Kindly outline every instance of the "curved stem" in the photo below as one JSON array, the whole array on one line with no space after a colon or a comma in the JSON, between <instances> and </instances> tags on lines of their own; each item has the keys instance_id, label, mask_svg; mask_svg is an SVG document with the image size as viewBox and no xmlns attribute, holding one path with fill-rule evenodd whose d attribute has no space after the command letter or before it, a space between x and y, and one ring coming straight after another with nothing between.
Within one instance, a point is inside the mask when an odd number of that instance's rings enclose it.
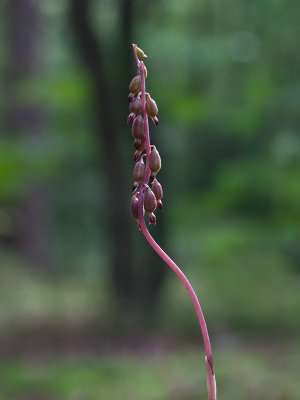
<instances>
[{"instance_id":1,"label":"curved stem","mask_svg":"<svg viewBox=\"0 0 300 400\"><path fill-rule=\"evenodd\" d=\"M216 400L216 386L210 341L206 324L202 310L196 294L186 276L176 264L164 251L153 238L149 232L146 226L143 213L143 201L144 195L151 173L149 165L149 159L151 150L149 128L148 116L146 112L146 90L145 83L144 64L138 58L135 44L133 44L133 49L141 77L141 87L142 99L146 145L146 162L145 177L141 186L139 195L138 204L139 227L141 231L150 245L175 273L184 285L187 290L195 308L202 333L206 356L205 355L206 363L208 398L210 400Z\"/></svg>"}]
</instances>

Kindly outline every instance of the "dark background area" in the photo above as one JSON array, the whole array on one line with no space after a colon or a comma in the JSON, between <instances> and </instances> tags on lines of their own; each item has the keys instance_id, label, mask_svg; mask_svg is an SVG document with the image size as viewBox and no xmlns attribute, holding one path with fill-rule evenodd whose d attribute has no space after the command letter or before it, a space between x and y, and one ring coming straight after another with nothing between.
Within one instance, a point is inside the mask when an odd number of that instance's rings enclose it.
<instances>
[{"instance_id":1,"label":"dark background area","mask_svg":"<svg viewBox=\"0 0 300 400\"><path fill-rule=\"evenodd\" d=\"M147 89L158 104L160 125L156 128L150 123L151 142L160 150L163 167L158 177L164 189L164 212L157 214L157 227L149 229L155 238L185 272L195 289L205 314L212 342L219 395L223 399L297 400L300 396L299 376L300 295L299 284L300 262L300 56L299 2L295 0L251 1L75 0L7 0L0 2L0 263L0 398L13 400L92 399L190 400L206 398L203 346L196 315L184 287L147 244L130 215L133 157L132 135L126 121L128 113L128 84L137 71L130 43L137 43L148 56Z\"/></svg>"}]
</instances>

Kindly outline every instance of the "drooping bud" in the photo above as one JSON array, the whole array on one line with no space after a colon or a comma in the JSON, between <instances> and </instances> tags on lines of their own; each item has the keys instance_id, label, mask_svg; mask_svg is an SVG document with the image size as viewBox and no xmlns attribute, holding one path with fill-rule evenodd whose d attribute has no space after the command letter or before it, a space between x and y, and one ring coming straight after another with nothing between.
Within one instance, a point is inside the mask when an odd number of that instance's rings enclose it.
<instances>
[{"instance_id":1,"label":"drooping bud","mask_svg":"<svg viewBox=\"0 0 300 400\"><path fill-rule=\"evenodd\" d=\"M152 119L154 123L157 127L159 125L159 121L157 117L156 116Z\"/></svg>"},{"instance_id":2,"label":"drooping bud","mask_svg":"<svg viewBox=\"0 0 300 400\"><path fill-rule=\"evenodd\" d=\"M134 195L133 196L131 202L131 211L133 218L135 218L139 223L138 206L138 198L139 192L138 192ZM143 215L144 217L145 211L144 206L143 208Z\"/></svg>"},{"instance_id":3,"label":"drooping bud","mask_svg":"<svg viewBox=\"0 0 300 400\"><path fill-rule=\"evenodd\" d=\"M152 183L156 177L156 174L152 172L151 172L149 180L150 183Z\"/></svg>"},{"instance_id":4,"label":"drooping bud","mask_svg":"<svg viewBox=\"0 0 300 400\"><path fill-rule=\"evenodd\" d=\"M129 107L130 112L136 115L142 110L142 102L140 98L138 97L136 97L130 102Z\"/></svg>"},{"instance_id":5,"label":"drooping bud","mask_svg":"<svg viewBox=\"0 0 300 400\"><path fill-rule=\"evenodd\" d=\"M157 204L158 209L163 210L163 203L160 199L159 201L158 199Z\"/></svg>"},{"instance_id":6,"label":"drooping bud","mask_svg":"<svg viewBox=\"0 0 300 400\"><path fill-rule=\"evenodd\" d=\"M136 139L134 143L135 147L138 146L139 146L134 154L134 161L136 162L140 156L143 151L144 151L146 147L146 143L144 138L142 139Z\"/></svg>"},{"instance_id":7,"label":"drooping bud","mask_svg":"<svg viewBox=\"0 0 300 400\"><path fill-rule=\"evenodd\" d=\"M148 220L150 225L156 226L156 217L154 213L150 213L149 215L148 213Z\"/></svg>"},{"instance_id":8,"label":"drooping bud","mask_svg":"<svg viewBox=\"0 0 300 400\"><path fill-rule=\"evenodd\" d=\"M140 90L141 86L141 77L140 75L136 75L131 81L129 85L129 91L134 94Z\"/></svg>"},{"instance_id":9,"label":"drooping bud","mask_svg":"<svg viewBox=\"0 0 300 400\"><path fill-rule=\"evenodd\" d=\"M134 158L133 159L135 163L138 159L141 153L140 151L139 153L138 149L134 154Z\"/></svg>"},{"instance_id":10,"label":"drooping bud","mask_svg":"<svg viewBox=\"0 0 300 400\"><path fill-rule=\"evenodd\" d=\"M132 186L132 192L133 194L136 190L139 184L138 182L134 182Z\"/></svg>"},{"instance_id":11,"label":"drooping bud","mask_svg":"<svg viewBox=\"0 0 300 400\"><path fill-rule=\"evenodd\" d=\"M163 196L163 190L161 185L155 178L153 182L151 188L155 196L157 201L159 201Z\"/></svg>"},{"instance_id":12,"label":"drooping bud","mask_svg":"<svg viewBox=\"0 0 300 400\"><path fill-rule=\"evenodd\" d=\"M148 92L146 102L146 111L149 117L153 119L154 118L155 118L158 112L158 108L155 101L151 98L150 94Z\"/></svg>"},{"instance_id":13,"label":"drooping bud","mask_svg":"<svg viewBox=\"0 0 300 400\"><path fill-rule=\"evenodd\" d=\"M132 135L134 138L143 139L145 135L144 126L144 119L142 115L140 114L134 119L132 127Z\"/></svg>"},{"instance_id":14,"label":"drooping bud","mask_svg":"<svg viewBox=\"0 0 300 400\"><path fill-rule=\"evenodd\" d=\"M146 146L145 140L144 138L142 139L136 139L134 143L135 147L139 145L136 152L134 154L134 161L136 162L140 156L143 151L145 150Z\"/></svg>"},{"instance_id":15,"label":"drooping bud","mask_svg":"<svg viewBox=\"0 0 300 400\"><path fill-rule=\"evenodd\" d=\"M153 213L153 212L156 208L157 204L155 196L153 192L150 188L148 188L144 196L144 206L145 210L148 214Z\"/></svg>"},{"instance_id":16,"label":"drooping bud","mask_svg":"<svg viewBox=\"0 0 300 400\"><path fill-rule=\"evenodd\" d=\"M132 123L135 117L135 114L134 113L130 113L127 118L127 122L128 124Z\"/></svg>"},{"instance_id":17,"label":"drooping bud","mask_svg":"<svg viewBox=\"0 0 300 400\"><path fill-rule=\"evenodd\" d=\"M133 170L133 178L135 182L141 183L143 180L145 176L145 165L143 159L142 159L136 163Z\"/></svg>"},{"instance_id":18,"label":"drooping bud","mask_svg":"<svg viewBox=\"0 0 300 400\"><path fill-rule=\"evenodd\" d=\"M133 218L135 218L138 222L138 198L136 193L132 198L131 203L131 211Z\"/></svg>"},{"instance_id":19,"label":"drooping bud","mask_svg":"<svg viewBox=\"0 0 300 400\"><path fill-rule=\"evenodd\" d=\"M136 47L137 56L140 58L148 58L148 57L143 51L143 50L138 47Z\"/></svg>"},{"instance_id":20,"label":"drooping bud","mask_svg":"<svg viewBox=\"0 0 300 400\"><path fill-rule=\"evenodd\" d=\"M142 141L141 139L135 139L134 142L134 146L137 150L138 149L141 147Z\"/></svg>"},{"instance_id":21,"label":"drooping bud","mask_svg":"<svg viewBox=\"0 0 300 400\"><path fill-rule=\"evenodd\" d=\"M149 158L149 165L152 172L156 175L157 173L161 168L161 159L159 153L155 147L153 147Z\"/></svg>"},{"instance_id":22,"label":"drooping bud","mask_svg":"<svg viewBox=\"0 0 300 400\"><path fill-rule=\"evenodd\" d=\"M130 93L128 96L128 102L130 103L133 99L135 95L135 93Z\"/></svg>"}]
</instances>

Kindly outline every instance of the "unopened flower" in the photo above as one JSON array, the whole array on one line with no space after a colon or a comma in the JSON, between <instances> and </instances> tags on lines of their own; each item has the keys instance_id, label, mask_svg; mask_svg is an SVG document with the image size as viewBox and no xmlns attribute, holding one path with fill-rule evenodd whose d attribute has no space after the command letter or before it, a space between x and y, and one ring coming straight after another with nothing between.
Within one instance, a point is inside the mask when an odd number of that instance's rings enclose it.
<instances>
[{"instance_id":1,"label":"unopened flower","mask_svg":"<svg viewBox=\"0 0 300 400\"><path fill-rule=\"evenodd\" d=\"M163 204L161 200L161 199L163 196L163 190L161 185L155 178L153 182L151 188L153 192L155 195L157 202L157 209L158 207L161 211L163 208Z\"/></svg>"},{"instance_id":2,"label":"unopened flower","mask_svg":"<svg viewBox=\"0 0 300 400\"><path fill-rule=\"evenodd\" d=\"M145 176L145 165L143 159L142 159L136 163L133 170L133 178L134 182L133 187L133 191L136 190L137 186L142 182Z\"/></svg>"},{"instance_id":3,"label":"unopened flower","mask_svg":"<svg viewBox=\"0 0 300 400\"><path fill-rule=\"evenodd\" d=\"M148 188L144 196L144 206L145 210L148 214L149 220L149 224L154 225L156 225L156 218L154 214L153 213L155 210L157 206L157 202L155 196L153 192L150 188Z\"/></svg>"},{"instance_id":4,"label":"unopened flower","mask_svg":"<svg viewBox=\"0 0 300 400\"><path fill-rule=\"evenodd\" d=\"M151 153L150 152L149 165L151 170L156 176L157 172L161 169L161 159L159 153L155 147L153 147Z\"/></svg>"},{"instance_id":5,"label":"unopened flower","mask_svg":"<svg viewBox=\"0 0 300 400\"><path fill-rule=\"evenodd\" d=\"M148 220L150 225L156 226L156 217L154 213L150 213L149 215L148 213Z\"/></svg>"},{"instance_id":6,"label":"unopened flower","mask_svg":"<svg viewBox=\"0 0 300 400\"><path fill-rule=\"evenodd\" d=\"M134 119L136 115L134 114L136 113L130 113L127 118L127 122L128 124L133 122Z\"/></svg>"},{"instance_id":7,"label":"unopened flower","mask_svg":"<svg viewBox=\"0 0 300 400\"><path fill-rule=\"evenodd\" d=\"M156 198L153 192L150 188L148 188L144 196L144 206L145 210L147 213L151 213L154 211L155 211L157 205Z\"/></svg>"},{"instance_id":8,"label":"unopened flower","mask_svg":"<svg viewBox=\"0 0 300 400\"><path fill-rule=\"evenodd\" d=\"M131 201L131 211L133 218L135 218L138 222L138 199L137 194L134 194Z\"/></svg>"},{"instance_id":9,"label":"unopened flower","mask_svg":"<svg viewBox=\"0 0 300 400\"><path fill-rule=\"evenodd\" d=\"M144 119L142 115L140 113L134 120L132 126L132 136L135 138L143 139L145 137L144 126Z\"/></svg>"},{"instance_id":10,"label":"unopened flower","mask_svg":"<svg viewBox=\"0 0 300 400\"><path fill-rule=\"evenodd\" d=\"M146 111L148 115L150 118L154 118L157 114L158 112L158 108L155 101L151 98L150 94L148 92L146 102Z\"/></svg>"},{"instance_id":11,"label":"unopened flower","mask_svg":"<svg viewBox=\"0 0 300 400\"><path fill-rule=\"evenodd\" d=\"M131 201L131 211L133 218L135 218L139 223L138 206L138 198L139 192L135 194L134 194ZM143 206L143 215L145 214L145 210Z\"/></svg>"},{"instance_id":12,"label":"unopened flower","mask_svg":"<svg viewBox=\"0 0 300 400\"><path fill-rule=\"evenodd\" d=\"M141 147L142 141L141 139L135 139L134 142L134 146L137 150L138 149Z\"/></svg>"},{"instance_id":13,"label":"unopened flower","mask_svg":"<svg viewBox=\"0 0 300 400\"><path fill-rule=\"evenodd\" d=\"M132 113L136 115L142 110L142 102L140 98L138 97L136 97L130 102L129 107L130 113Z\"/></svg>"},{"instance_id":14,"label":"unopened flower","mask_svg":"<svg viewBox=\"0 0 300 400\"><path fill-rule=\"evenodd\" d=\"M140 90L141 86L141 77L140 75L136 75L131 81L129 85L129 92L134 94L138 92Z\"/></svg>"},{"instance_id":15,"label":"unopened flower","mask_svg":"<svg viewBox=\"0 0 300 400\"><path fill-rule=\"evenodd\" d=\"M161 184L156 180L158 179L154 179L153 183L151 188L154 194L155 194L156 200L160 200L163 196L163 190Z\"/></svg>"},{"instance_id":16,"label":"unopened flower","mask_svg":"<svg viewBox=\"0 0 300 400\"><path fill-rule=\"evenodd\" d=\"M134 155L134 161L138 161L137 160L140 156L143 151L144 151L146 146L145 140L144 138L142 139L135 139L134 144L135 148L137 149Z\"/></svg>"}]
</instances>

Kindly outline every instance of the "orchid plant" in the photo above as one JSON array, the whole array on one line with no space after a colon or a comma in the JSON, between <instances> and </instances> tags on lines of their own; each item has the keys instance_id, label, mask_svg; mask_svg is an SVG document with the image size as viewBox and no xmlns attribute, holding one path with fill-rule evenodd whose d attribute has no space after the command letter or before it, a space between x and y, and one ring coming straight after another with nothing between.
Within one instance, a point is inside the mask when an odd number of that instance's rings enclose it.
<instances>
[{"instance_id":1,"label":"orchid plant","mask_svg":"<svg viewBox=\"0 0 300 400\"><path fill-rule=\"evenodd\" d=\"M134 138L134 145L136 149L134 156L135 165L133 171L133 175L134 183L132 189L134 193L131 202L131 210L133 217L137 220L139 229L142 233L150 245L175 273L182 282L187 290L192 301L197 314L204 342L205 352L208 400L216 400L216 384L213 364L211 347L207 328L203 313L196 294L187 278L181 270L176 264L156 242L148 231L144 218L145 211L147 213L150 225L156 225L156 218L154 212L157 208L162 209L163 205L162 201L163 193L162 187L156 178L157 174L161 168L161 159L158 151L155 146L150 144L149 123L149 116L157 127L159 122L157 117L158 109L156 103L146 91L146 86L147 70L144 63L141 59L147 57L143 51L134 44L132 46L138 69L137 74L131 81L129 85L129 89L130 93L128 97L130 114L127 119L127 123L132 123L132 134ZM139 192L137 190L140 185Z\"/></svg>"}]
</instances>

